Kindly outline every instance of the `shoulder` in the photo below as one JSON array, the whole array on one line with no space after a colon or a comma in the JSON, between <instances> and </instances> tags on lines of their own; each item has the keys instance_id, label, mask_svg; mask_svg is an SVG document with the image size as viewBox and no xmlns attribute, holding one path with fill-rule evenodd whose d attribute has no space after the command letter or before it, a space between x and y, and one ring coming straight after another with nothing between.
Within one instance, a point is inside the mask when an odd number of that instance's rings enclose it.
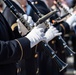
<instances>
[{"instance_id":1,"label":"shoulder","mask_svg":"<svg viewBox=\"0 0 76 75\"><path fill-rule=\"evenodd\" d=\"M47 6L44 1L34 1L33 3L38 9L41 13L45 15L46 14L49 12L50 12L50 10Z\"/></svg>"}]
</instances>

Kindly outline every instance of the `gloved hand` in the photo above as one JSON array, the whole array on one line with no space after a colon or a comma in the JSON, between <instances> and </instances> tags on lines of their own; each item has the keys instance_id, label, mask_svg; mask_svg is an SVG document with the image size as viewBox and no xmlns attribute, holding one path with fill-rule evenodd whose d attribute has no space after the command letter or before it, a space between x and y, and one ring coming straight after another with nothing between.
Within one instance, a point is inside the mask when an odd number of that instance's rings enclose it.
<instances>
[{"instance_id":1,"label":"gloved hand","mask_svg":"<svg viewBox=\"0 0 76 75\"><path fill-rule=\"evenodd\" d=\"M74 14L76 13L72 14L72 16L67 19L66 22L69 24L70 28L71 29L72 29L74 25L73 24L75 21L76 23L76 14Z\"/></svg>"},{"instance_id":2,"label":"gloved hand","mask_svg":"<svg viewBox=\"0 0 76 75\"><path fill-rule=\"evenodd\" d=\"M32 17L25 14L23 16L26 21L28 22L31 27L34 25L34 20L33 22Z\"/></svg>"},{"instance_id":3,"label":"gloved hand","mask_svg":"<svg viewBox=\"0 0 76 75\"><path fill-rule=\"evenodd\" d=\"M40 41L45 40L44 34L45 36L44 31L44 29L42 28L34 27L34 29L32 29L32 30L29 34L28 33L26 37L30 40L30 44L31 48L33 47L40 42Z\"/></svg>"},{"instance_id":4,"label":"gloved hand","mask_svg":"<svg viewBox=\"0 0 76 75\"><path fill-rule=\"evenodd\" d=\"M23 25L19 19L17 19L18 27L18 29L22 36L26 34L28 32L27 28ZM33 21L31 16L27 16L25 13L23 16L24 18L28 23L31 28L34 24L34 21Z\"/></svg>"},{"instance_id":5,"label":"gloved hand","mask_svg":"<svg viewBox=\"0 0 76 75\"><path fill-rule=\"evenodd\" d=\"M57 30L54 26L50 26L50 28L46 31L45 35L46 41L47 43L53 39L53 38L62 34L62 33Z\"/></svg>"}]
</instances>

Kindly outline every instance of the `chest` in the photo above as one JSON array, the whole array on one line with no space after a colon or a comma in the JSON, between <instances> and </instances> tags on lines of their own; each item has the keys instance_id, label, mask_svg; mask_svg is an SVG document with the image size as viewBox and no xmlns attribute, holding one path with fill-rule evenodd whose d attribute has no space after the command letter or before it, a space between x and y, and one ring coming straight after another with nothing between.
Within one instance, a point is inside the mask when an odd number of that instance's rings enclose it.
<instances>
[{"instance_id":1,"label":"chest","mask_svg":"<svg viewBox=\"0 0 76 75\"><path fill-rule=\"evenodd\" d=\"M11 39L10 38L12 37L12 32L8 24L2 15L0 13L0 40L6 41Z\"/></svg>"}]
</instances>

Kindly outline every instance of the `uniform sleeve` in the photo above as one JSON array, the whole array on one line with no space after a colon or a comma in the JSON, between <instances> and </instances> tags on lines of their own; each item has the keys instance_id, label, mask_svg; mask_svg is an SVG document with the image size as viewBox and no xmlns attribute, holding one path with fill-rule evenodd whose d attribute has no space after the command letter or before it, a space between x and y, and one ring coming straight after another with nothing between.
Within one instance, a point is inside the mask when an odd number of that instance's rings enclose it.
<instances>
[{"instance_id":1,"label":"uniform sleeve","mask_svg":"<svg viewBox=\"0 0 76 75\"><path fill-rule=\"evenodd\" d=\"M59 31L63 33L64 34L62 35L67 34L70 32L70 28L68 24L69 23L67 23L63 21L59 23L54 25Z\"/></svg>"},{"instance_id":2,"label":"uniform sleeve","mask_svg":"<svg viewBox=\"0 0 76 75\"><path fill-rule=\"evenodd\" d=\"M21 59L26 58L26 59L30 57L31 53L30 45L30 41L26 38L25 37L17 39L10 41L5 41L7 42L3 41L0 41L0 64L6 64L20 61Z\"/></svg>"}]
</instances>

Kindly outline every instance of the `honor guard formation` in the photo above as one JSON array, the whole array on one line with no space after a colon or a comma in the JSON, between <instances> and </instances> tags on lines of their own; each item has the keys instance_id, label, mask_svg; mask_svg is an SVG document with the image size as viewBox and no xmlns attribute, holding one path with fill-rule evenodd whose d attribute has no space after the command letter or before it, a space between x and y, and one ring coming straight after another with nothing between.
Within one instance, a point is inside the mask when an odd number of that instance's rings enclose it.
<instances>
[{"instance_id":1,"label":"honor guard formation","mask_svg":"<svg viewBox=\"0 0 76 75\"><path fill-rule=\"evenodd\" d=\"M0 75L76 75L76 0L0 0Z\"/></svg>"}]
</instances>

